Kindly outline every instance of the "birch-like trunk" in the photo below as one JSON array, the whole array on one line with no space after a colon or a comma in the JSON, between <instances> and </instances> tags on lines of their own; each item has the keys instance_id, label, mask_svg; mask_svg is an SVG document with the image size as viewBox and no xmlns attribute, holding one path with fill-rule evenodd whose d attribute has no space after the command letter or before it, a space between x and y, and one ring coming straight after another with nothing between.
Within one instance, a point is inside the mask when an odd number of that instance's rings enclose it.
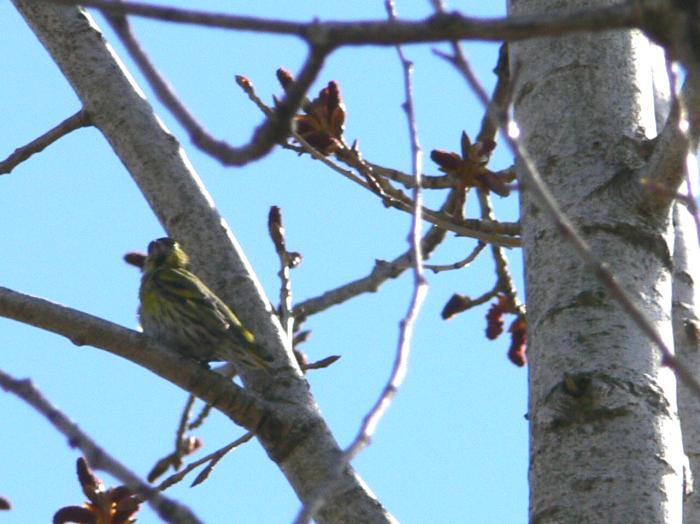
<instances>
[{"instance_id":1,"label":"birch-like trunk","mask_svg":"<svg viewBox=\"0 0 700 524\"><path fill-rule=\"evenodd\" d=\"M696 376L700 371L700 354L698 350L700 339L700 319L696 310L700 304L700 251L695 223L687 209L678 204L674 210L674 226L676 231L674 251L673 316L674 340L677 354ZM689 469L686 473L683 518L684 524L694 524L700 521L700 402L685 385L679 384L678 401L682 427L684 447L689 463ZM697 176L697 172L690 175Z\"/></svg>"},{"instance_id":2,"label":"birch-like trunk","mask_svg":"<svg viewBox=\"0 0 700 524\"><path fill-rule=\"evenodd\" d=\"M659 352L589 271L553 226L524 186L521 197L528 318L530 454L530 521L538 523L682 522L683 453L676 403L676 381L671 371L661 366ZM673 231L670 209L658 210L647 204L650 195L639 185L638 170L645 164L640 154L640 138L656 136L650 43L639 31L619 31L517 42L510 46L511 62L517 76L514 97L516 119L521 131L521 144L533 158L547 186L599 258L607 263L670 347L674 345L671 319ZM609 1L509 0L509 13L521 15L615 3Z\"/></svg>"}]
</instances>

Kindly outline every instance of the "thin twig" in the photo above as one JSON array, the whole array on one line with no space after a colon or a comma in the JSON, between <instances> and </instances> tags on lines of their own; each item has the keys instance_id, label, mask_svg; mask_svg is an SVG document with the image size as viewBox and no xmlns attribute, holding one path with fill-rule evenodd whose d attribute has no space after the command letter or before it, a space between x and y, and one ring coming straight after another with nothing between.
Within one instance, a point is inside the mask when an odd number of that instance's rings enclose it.
<instances>
[{"instance_id":1,"label":"thin twig","mask_svg":"<svg viewBox=\"0 0 700 524\"><path fill-rule=\"evenodd\" d=\"M0 161L0 175L9 173L18 165L69 133L78 129L92 125L91 120L86 110L80 110L72 116L68 118L44 134L25 145L18 148L4 160Z\"/></svg>"},{"instance_id":2,"label":"thin twig","mask_svg":"<svg viewBox=\"0 0 700 524\"><path fill-rule=\"evenodd\" d=\"M408 123L411 147L412 169L416 181L413 190L414 209L408 241L412 255L414 283L412 296L406 313L400 324L399 339L392 371L378 399L364 418L358 433L351 443L343 452L337 468L339 472L356 457L359 452L369 444L379 422L390 406L393 399L404 380L407 373L413 329L427 292L427 282L423 273L423 257L421 247L421 220L422 198L421 178L422 168L422 151L418 138L413 101L412 74L413 64L407 60L400 45L396 47L404 72L404 84L406 99L403 105ZM308 523L323 505L326 497L334 487L331 481L318 493L310 497L295 520L295 524ZM385 5L390 18L395 21L396 16L393 0L385 0Z\"/></svg>"},{"instance_id":3,"label":"thin twig","mask_svg":"<svg viewBox=\"0 0 700 524\"><path fill-rule=\"evenodd\" d=\"M328 291L319 296L308 299L296 305L294 312L295 318L305 318L345 302L350 299L363 293L376 292L383 283L390 279L396 278L412 265L412 253L410 247L407 251L390 261L377 260L374 267L368 275ZM422 239L422 250L424 258L428 258L440 243L444 240L447 230L437 226L432 226ZM442 213L450 213L457 199L455 191L451 191L441 209Z\"/></svg>"},{"instance_id":4,"label":"thin twig","mask_svg":"<svg viewBox=\"0 0 700 524\"><path fill-rule=\"evenodd\" d=\"M61 433L67 437L69 445L81 450L91 467L108 472L126 485L131 491L140 495L148 502L163 520L174 523L197 523L201 522L188 508L160 494L157 489L151 487L113 457L86 434L72 421L56 407L34 386L30 380L18 380L0 370L0 387L22 399L41 414Z\"/></svg>"},{"instance_id":5,"label":"thin twig","mask_svg":"<svg viewBox=\"0 0 700 524\"><path fill-rule=\"evenodd\" d=\"M437 265L432 265L424 264L424 269L430 270L434 273L453 270L461 269L467 266L474 261L486 246L486 244L482 242L478 242L474 249L472 251L465 259L451 264Z\"/></svg>"},{"instance_id":6,"label":"thin twig","mask_svg":"<svg viewBox=\"0 0 700 524\"><path fill-rule=\"evenodd\" d=\"M494 260L497 277L497 288L507 296L512 310L522 316L525 315L525 306L519 299L516 287L511 273L509 267L508 261L503 249L498 246L492 245L491 249ZM483 219L493 218L493 211L489 197L485 192L478 190L478 198Z\"/></svg>"},{"instance_id":7,"label":"thin twig","mask_svg":"<svg viewBox=\"0 0 700 524\"><path fill-rule=\"evenodd\" d=\"M187 429L190 430L196 429L202 425L210 413L213 407L210 403L205 403L199 413L189 425ZM231 363L226 363L213 369L214 371L231 380L237 375L238 371L236 367Z\"/></svg>"},{"instance_id":8,"label":"thin twig","mask_svg":"<svg viewBox=\"0 0 700 524\"><path fill-rule=\"evenodd\" d=\"M412 256L414 284L413 292L406 315L400 324L399 340L394 365L389 378L378 400L366 416L356 437L344 453L348 463L370 442L380 420L389 407L407 373L413 329L427 292L427 282L424 276L423 257L421 246L421 220L422 198L421 176L422 172L422 152L418 137L414 108L412 78L413 64L405 57L402 47L397 45L396 49L404 72L404 84L406 99L403 105L408 123L411 148L412 170L415 181L413 192L414 206L409 241ZM395 7L392 0L386 0L385 5L391 20L396 21Z\"/></svg>"},{"instance_id":9,"label":"thin twig","mask_svg":"<svg viewBox=\"0 0 700 524\"><path fill-rule=\"evenodd\" d=\"M183 410L176 433L175 448L175 461L174 463L175 469L178 469L182 463L183 452L185 449L184 442L185 444L185 435L188 429L188 425L192 411L196 398L194 395L190 394Z\"/></svg>"},{"instance_id":10,"label":"thin twig","mask_svg":"<svg viewBox=\"0 0 700 524\"><path fill-rule=\"evenodd\" d=\"M191 430L196 429L201 426L209 415L213 407L210 403L206 403L202 408L200 412L190 424L187 429Z\"/></svg>"},{"instance_id":11,"label":"thin twig","mask_svg":"<svg viewBox=\"0 0 700 524\"><path fill-rule=\"evenodd\" d=\"M415 179L410 175L393 168L389 168L366 161L364 162L373 170L376 175L398 182L408 189L412 189L415 183ZM455 179L450 175L430 175L422 174L421 179L423 189L446 189L455 187Z\"/></svg>"},{"instance_id":12,"label":"thin twig","mask_svg":"<svg viewBox=\"0 0 700 524\"><path fill-rule=\"evenodd\" d=\"M122 16L116 16L105 13L107 19L162 103L171 111L173 115L189 134L193 144L217 159L224 165L242 165L262 157L289 134L291 120L303 101L307 90L318 74L329 51L326 47L311 46L301 71L296 80L286 92L286 97L278 106L274 114L267 118L254 132L248 144L237 148L231 146L227 143L211 136L179 99L155 67L132 33L128 21Z\"/></svg>"},{"instance_id":13,"label":"thin twig","mask_svg":"<svg viewBox=\"0 0 700 524\"><path fill-rule=\"evenodd\" d=\"M291 253L287 251L285 240L285 235L280 207L272 206L270 209L268 219L268 231L273 243L280 262L280 269L278 273L280 280L280 301L278 311L280 322L285 331L290 342L292 341L294 328L294 318L292 314L292 297L290 273L290 269L297 266L301 258L298 253Z\"/></svg>"},{"instance_id":14,"label":"thin twig","mask_svg":"<svg viewBox=\"0 0 700 524\"><path fill-rule=\"evenodd\" d=\"M155 489L159 491L163 491L176 484L192 471L201 465L208 462L212 462L212 467L228 453L237 447L250 440L254 435L251 431L236 440L220 449L200 459L189 464L182 470L177 473L172 475L160 483Z\"/></svg>"}]
</instances>

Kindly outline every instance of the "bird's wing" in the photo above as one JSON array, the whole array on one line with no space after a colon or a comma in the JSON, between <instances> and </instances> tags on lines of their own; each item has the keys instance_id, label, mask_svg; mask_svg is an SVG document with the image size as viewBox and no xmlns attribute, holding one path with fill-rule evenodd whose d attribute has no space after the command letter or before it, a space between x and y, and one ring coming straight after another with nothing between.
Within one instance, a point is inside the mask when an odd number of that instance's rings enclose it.
<instances>
[{"instance_id":1,"label":"bird's wing","mask_svg":"<svg viewBox=\"0 0 700 524\"><path fill-rule=\"evenodd\" d=\"M190 317L216 331L238 331L246 342L253 343L255 339L251 332L245 329L236 315L197 277L192 273L184 269L164 268L153 273L153 282L174 301L180 304L190 313Z\"/></svg>"}]
</instances>

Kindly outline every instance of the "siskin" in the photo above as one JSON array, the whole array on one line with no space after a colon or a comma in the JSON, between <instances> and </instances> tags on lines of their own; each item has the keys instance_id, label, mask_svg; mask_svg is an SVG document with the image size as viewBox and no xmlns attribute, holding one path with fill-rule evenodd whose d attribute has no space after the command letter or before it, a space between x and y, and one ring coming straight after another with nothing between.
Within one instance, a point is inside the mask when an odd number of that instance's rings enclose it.
<instances>
[{"instance_id":1,"label":"siskin","mask_svg":"<svg viewBox=\"0 0 700 524\"><path fill-rule=\"evenodd\" d=\"M268 370L273 357L256 342L254 335L244 327L233 311L190 270L189 258L176 241L166 237L152 241L148 247L148 254L145 261L139 295L140 299L139 318L144 332L160 342L202 362L215 361L228 361L239 367Z\"/></svg>"}]
</instances>

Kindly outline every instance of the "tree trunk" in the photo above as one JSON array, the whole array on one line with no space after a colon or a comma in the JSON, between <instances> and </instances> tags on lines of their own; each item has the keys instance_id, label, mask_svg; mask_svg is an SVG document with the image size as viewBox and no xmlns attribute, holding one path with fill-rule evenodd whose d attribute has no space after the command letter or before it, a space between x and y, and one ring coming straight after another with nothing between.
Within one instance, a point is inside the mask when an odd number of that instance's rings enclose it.
<instances>
[{"instance_id":1,"label":"tree trunk","mask_svg":"<svg viewBox=\"0 0 700 524\"><path fill-rule=\"evenodd\" d=\"M682 507L683 456L676 404L676 381L671 371L661 366L659 352L584 265L523 186L521 205L528 313L530 456L530 521L538 523L561 522L681 522ZM639 184L638 171L644 164L640 150L641 139L656 136L650 43L639 31L620 31L523 41L510 45L512 68L517 80L513 96L522 145L533 158L547 186L599 259L605 261L670 346L674 343L671 323L673 230L670 208L658 209L649 204L650 194ZM615 3L609 1L509 0L509 13L518 15L550 12L562 7L577 8Z\"/></svg>"},{"instance_id":2,"label":"tree trunk","mask_svg":"<svg viewBox=\"0 0 700 524\"><path fill-rule=\"evenodd\" d=\"M681 205L677 204L674 210L674 225L676 232L674 249L673 316L674 341L677 354L696 377L700 372L700 354L697 349L700 339L700 320L697 313L697 308L700 303L699 289L696 284L700 283L700 252L695 224L689 212ZM678 402L681 419L684 447L689 463L689 468L684 479L686 499L684 505L683 516L685 524L694 524L700 521L700 401L681 383L678 392ZM697 172L691 175L697 178Z\"/></svg>"}]
</instances>

